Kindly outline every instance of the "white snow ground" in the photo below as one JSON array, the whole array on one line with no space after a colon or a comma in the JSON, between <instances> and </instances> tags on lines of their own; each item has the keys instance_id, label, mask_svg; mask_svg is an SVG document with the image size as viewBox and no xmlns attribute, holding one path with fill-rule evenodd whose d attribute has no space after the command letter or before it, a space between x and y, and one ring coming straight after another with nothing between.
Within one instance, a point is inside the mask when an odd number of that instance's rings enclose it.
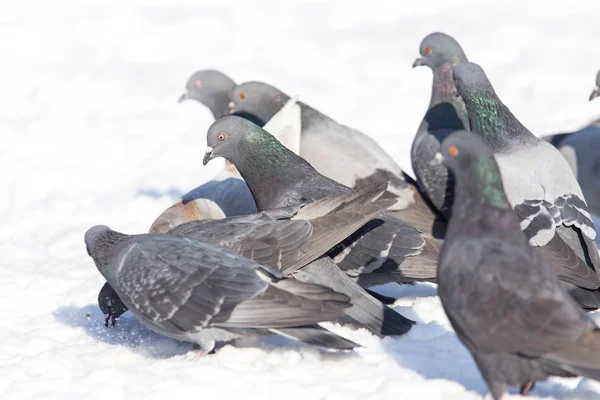
<instances>
[{"instance_id":1,"label":"white snow ground","mask_svg":"<svg viewBox=\"0 0 600 400\"><path fill-rule=\"evenodd\" d=\"M600 102L586 102L600 63L597 0L571 2L531 1L486 2L482 1L337 1L297 3L270 1L229 3L216 0L176 4L170 1L106 1L86 4L59 0L48 2L2 2L0 10L0 189L0 369L0 399L160 398L336 399L480 399L487 390L472 360L449 327L432 284L399 289L389 284L384 291L402 295L396 309L420 323L405 337L380 341L365 332L340 331L366 347L351 354L330 353L276 339L226 348L200 361L190 361L190 347L150 332L130 316L124 317L113 331L105 329L95 300L103 280L84 250L83 233L98 222L128 233L144 233L159 213L187 191L208 179L220 169L218 161L202 167L206 129L212 121L209 112L196 102L176 103L188 76L198 68L219 68L238 80L266 80L340 120L373 136L410 172L409 146L429 99L431 74L426 68L410 69L423 36L438 29L456 36L471 59L483 65L503 101L535 133L549 133L577 128L600 114ZM531 398L590 399L600 397L600 388L589 379L553 379L536 387Z\"/></svg>"}]
</instances>

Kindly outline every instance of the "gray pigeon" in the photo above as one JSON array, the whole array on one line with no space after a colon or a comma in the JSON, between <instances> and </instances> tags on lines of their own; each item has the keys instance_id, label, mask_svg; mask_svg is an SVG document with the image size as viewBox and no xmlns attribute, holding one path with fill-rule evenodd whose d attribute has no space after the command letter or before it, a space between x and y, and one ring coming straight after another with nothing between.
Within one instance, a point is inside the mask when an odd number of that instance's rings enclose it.
<instances>
[{"instance_id":1,"label":"gray pigeon","mask_svg":"<svg viewBox=\"0 0 600 400\"><path fill-rule=\"evenodd\" d=\"M390 209L423 232L443 236L445 222L427 203L412 182L408 182L402 170L384 150L370 137L356 130L341 124L302 102L298 102L300 113L289 113L291 119L296 117L297 121L288 121L287 126L297 126L300 131L300 155L318 171L327 177L349 187L356 187L369 182L388 182L388 189L392 195L398 198L397 203ZM231 113L245 118L264 128L280 140L279 136L264 126L290 101L290 97L278 89L262 82L248 82L237 86L231 94Z\"/></svg>"},{"instance_id":2,"label":"gray pigeon","mask_svg":"<svg viewBox=\"0 0 600 400\"><path fill-rule=\"evenodd\" d=\"M307 162L281 144L272 135L246 119L230 115L217 121L207 131L207 148L203 164L217 157L224 157L233 163L248 184L259 211L269 210L294 204L310 202L329 196L351 192L350 188L320 174ZM329 255L338 267L362 286L367 287L389 282L434 281L440 244L437 240L421 233L395 215L385 212L381 217L375 218L330 251Z\"/></svg>"},{"instance_id":3,"label":"gray pigeon","mask_svg":"<svg viewBox=\"0 0 600 400\"><path fill-rule=\"evenodd\" d=\"M235 82L223 73L215 70L201 70L194 73L188 80L186 84L186 90L179 99L179 102L190 99L195 99L210 109L215 119L218 119L228 114L229 108L229 96L231 92L236 86Z\"/></svg>"},{"instance_id":4,"label":"gray pigeon","mask_svg":"<svg viewBox=\"0 0 600 400\"><path fill-rule=\"evenodd\" d=\"M370 185L355 191L322 199L301 207L296 205L245 216L214 220L195 221L175 227L170 233L226 248L261 264L280 269L286 276L291 274L299 280L323 285L350 297L352 306L345 310L345 315L362 327L379 336L398 335L406 333L412 326L413 322L380 303L347 276L326 256L305 266L306 260L315 258L314 253L323 254L328 248L327 241L323 241L323 235L338 235L339 241L389 206L394 200L384 199L371 203L371 200L379 195L385 190L385 186ZM108 300L116 304L120 301L116 295Z\"/></svg>"},{"instance_id":5,"label":"gray pigeon","mask_svg":"<svg viewBox=\"0 0 600 400\"><path fill-rule=\"evenodd\" d=\"M542 139L550 143L556 147L567 160L573 171L580 185L589 208L592 213L596 215L600 215L600 170L598 161L600 152L600 118L587 126L575 132L558 134L542 137ZM600 71L596 79L596 87L590 96L590 101L598 96L598 86L600 86Z\"/></svg>"},{"instance_id":6,"label":"gray pigeon","mask_svg":"<svg viewBox=\"0 0 600 400\"><path fill-rule=\"evenodd\" d=\"M122 302L113 288L106 282L101 289L98 296L98 304L105 317L105 326L114 327L120 316L128 310L127 306Z\"/></svg>"},{"instance_id":7,"label":"gray pigeon","mask_svg":"<svg viewBox=\"0 0 600 400\"><path fill-rule=\"evenodd\" d=\"M531 246L520 228L520 219L513 210L504 192L502 177L491 150L478 136L465 131L454 133L442 142L442 153L446 164L453 172L457 180L454 207L440 258L438 292L444 309L457 335L472 354L494 398L499 400L508 387L521 387L521 394L525 395L538 380L544 380L550 376L572 376L583 375L600 381L600 331L564 290L554 273Z\"/></svg>"},{"instance_id":8,"label":"gray pigeon","mask_svg":"<svg viewBox=\"0 0 600 400\"><path fill-rule=\"evenodd\" d=\"M242 336L274 333L322 346L340 349L353 349L356 344L322 328L317 323L340 317L350 305L348 297L323 286L300 282L292 278L286 278L276 269L259 264L225 249L191 239L169 234L124 235L105 226L94 226L85 233L85 241L88 253L110 285L137 319L153 331L175 339L195 343L205 355L213 350L217 342L227 342Z\"/></svg>"},{"instance_id":9,"label":"gray pigeon","mask_svg":"<svg viewBox=\"0 0 600 400\"><path fill-rule=\"evenodd\" d=\"M556 271L560 279L566 282L572 295L586 309L600 308L600 276L597 272L600 265L600 259L595 242L596 232L582 192L567 162L553 146L537 138L519 122L497 96L482 68L475 64L466 62L455 67L453 73L458 93L464 100L467 108L471 130L479 135L493 151L501 171L507 197L521 220L521 227L530 243Z\"/></svg>"},{"instance_id":10,"label":"gray pigeon","mask_svg":"<svg viewBox=\"0 0 600 400\"><path fill-rule=\"evenodd\" d=\"M450 215L453 192L453 178L443 164L434 162L433 158L440 150L440 142L454 130L469 129L467 112L463 101L457 95L451 70L458 64L468 60L458 42L447 34L436 32L425 37L421 43L419 51L421 56L415 60L413 67L422 66L429 66L433 73L433 79L431 99L428 109L419 127L411 148L411 160L413 169L421 189L432 203L447 219Z\"/></svg>"}]
</instances>

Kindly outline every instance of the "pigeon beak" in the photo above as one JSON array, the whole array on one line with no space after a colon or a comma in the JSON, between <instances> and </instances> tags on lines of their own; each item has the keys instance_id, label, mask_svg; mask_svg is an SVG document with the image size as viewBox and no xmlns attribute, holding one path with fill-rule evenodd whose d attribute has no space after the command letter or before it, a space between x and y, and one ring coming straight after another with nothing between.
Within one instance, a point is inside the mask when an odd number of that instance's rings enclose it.
<instances>
[{"instance_id":1,"label":"pigeon beak","mask_svg":"<svg viewBox=\"0 0 600 400\"><path fill-rule=\"evenodd\" d=\"M183 93L180 97L178 101L178 103L180 103L186 100L190 99L190 97L188 93L186 92L184 93Z\"/></svg>"},{"instance_id":2,"label":"pigeon beak","mask_svg":"<svg viewBox=\"0 0 600 400\"><path fill-rule=\"evenodd\" d=\"M229 114L232 114L234 110L235 106L235 103L232 101L231 100L228 104L228 110Z\"/></svg>"},{"instance_id":3,"label":"pigeon beak","mask_svg":"<svg viewBox=\"0 0 600 400\"><path fill-rule=\"evenodd\" d=\"M442 164L443 158L442 154L439 152L437 152L432 159L429 164L430 166L435 167L433 166L438 166Z\"/></svg>"},{"instance_id":4,"label":"pigeon beak","mask_svg":"<svg viewBox=\"0 0 600 400\"><path fill-rule=\"evenodd\" d=\"M596 98L600 96L600 89L599 87L595 87L591 94L590 93L589 101L591 101Z\"/></svg>"},{"instance_id":5,"label":"pigeon beak","mask_svg":"<svg viewBox=\"0 0 600 400\"><path fill-rule=\"evenodd\" d=\"M205 151L205 155L203 159L203 165L206 165L213 157L213 152L214 148L208 145Z\"/></svg>"},{"instance_id":6,"label":"pigeon beak","mask_svg":"<svg viewBox=\"0 0 600 400\"><path fill-rule=\"evenodd\" d=\"M425 65L423 58L418 58L413 62L412 67L413 68Z\"/></svg>"}]
</instances>

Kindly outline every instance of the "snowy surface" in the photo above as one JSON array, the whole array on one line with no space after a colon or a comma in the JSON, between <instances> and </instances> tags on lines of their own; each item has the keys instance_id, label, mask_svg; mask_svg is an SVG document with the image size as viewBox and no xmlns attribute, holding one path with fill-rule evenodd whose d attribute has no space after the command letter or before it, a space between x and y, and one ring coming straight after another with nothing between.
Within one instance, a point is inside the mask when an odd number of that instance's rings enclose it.
<instances>
[{"instance_id":1,"label":"snowy surface","mask_svg":"<svg viewBox=\"0 0 600 400\"><path fill-rule=\"evenodd\" d=\"M487 390L471 358L450 329L432 284L401 288L388 284L384 292L402 295L396 309L420 322L407 336L379 341L367 333L340 328L342 333L366 346L355 353L330 353L276 339L228 347L200 361L190 361L190 345L166 339L145 329L131 316L124 317L114 331L105 329L95 299L103 281L83 248L83 232L98 222L128 233L145 233L157 215L184 193L213 176L221 167L217 161L202 167L206 129L212 121L210 113L196 102L176 103L187 78L196 69L217 67L239 81L264 79L343 122L373 136L410 172L409 146L429 99L431 74L426 68L410 69L422 37L437 29L451 34L461 42L470 59L483 65L502 99L525 125L540 134L576 129L600 114L600 101L587 103L600 62L597 0L570 2L399 1L258 2L190 1L184 4L148 0L123 2L3 2L0 6L0 188L0 304L0 399L50 398L55 399L195 398L300 399L480 399ZM589 380L553 379L536 387L532 397L585 399L599 396L600 388Z\"/></svg>"}]
</instances>

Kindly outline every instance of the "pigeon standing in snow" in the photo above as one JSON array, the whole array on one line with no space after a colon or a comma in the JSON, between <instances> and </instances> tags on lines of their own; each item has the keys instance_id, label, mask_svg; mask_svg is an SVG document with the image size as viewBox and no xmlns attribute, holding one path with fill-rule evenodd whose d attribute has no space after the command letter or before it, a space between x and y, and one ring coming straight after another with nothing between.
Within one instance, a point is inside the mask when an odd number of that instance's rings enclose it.
<instances>
[{"instance_id":1,"label":"pigeon standing in snow","mask_svg":"<svg viewBox=\"0 0 600 400\"><path fill-rule=\"evenodd\" d=\"M370 202L385 190L385 185L370 186L336 196L328 197L303 206L296 205L255 214L223 219L194 221L175 227L169 233L197 240L226 248L261 264L279 269L287 276L291 274L300 281L323 285L350 298L351 306L345 310L345 315L351 318L350 322L358 327L367 329L376 336L402 335L412 327L413 322L400 315L371 296L346 275L327 257L323 257L307 265L306 260L313 259L315 252L321 254L328 250L324 236L338 235L339 242L378 213L386 209L394 200L384 199ZM120 301L115 292L113 297L106 300L118 305Z\"/></svg>"},{"instance_id":2,"label":"pigeon standing in snow","mask_svg":"<svg viewBox=\"0 0 600 400\"><path fill-rule=\"evenodd\" d=\"M318 171L327 177L349 187L356 187L369 182L387 182L389 192L398 198L397 203L390 209L421 231L442 236L446 222L425 202L412 180L408 180L401 169L383 149L371 138L361 132L341 124L302 102L297 102L300 113L288 113L287 127L295 127L296 135L300 136L300 155ZM275 87L261 82L247 82L237 86L230 96L232 103L231 113L250 120L280 139L278 135L265 126L292 98Z\"/></svg>"},{"instance_id":3,"label":"pigeon standing in snow","mask_svg":"<svg viewBox=\"0 0 600 400\"><path fill-rule=\"evenodd\" d=\"M269 210L294 204L310 202L328 196L351 192L350 188L320 174L310 164L278 142L276 138L248 120L233 115L216 121L207 131L207 147L204 164L216 157L224 157L233 163L248 184L259 211ZM391 282L434 281L440 244L434 238L423 234L395 215L386 213L372 220L329 252L329 256L344 272L365 287Z\"/></svg>"},{"instance_id":4,"label":"pigeon standing in snow","mask_svg":"<svg viewBox=\"0 0 600 400\"><path fill-rule=\"evenodd\" d=\"M544 137L542 139L549 142L556 147L567 160L573 171L581 187L590 211L594 214L600 216L600 136L600 118L586 127L575 132L558 134ZM600 72L598 72L595 88L590 96L590 101L597 97L600 84Z\"/></svg>"},{"instance_id":5,"label":"pigeon standing in snow","mask_svg":"<svg viewBox=\"0 0 600 400\"><path fill-rule=\"evenodd\" d=\"M152 330L174 339L191 342L199 346L204 354L212 351L217 342L227 342L242 336L274 333L322 346L341 349L355 348L356 344L320 327L317 323L340 317L350 305L348 297L323 286L300 282L291 278L286 278L274 268L263 266L228 250L198 241L169 234L124 235L105 226L94 226L85 233L85 241L88 253L94 261L98 269L128 308L142 323Z\"/></svg>"},{"instance_id":6,"label":"pigeon standing in snow","mask_svg":"<svg viewBox=\"0 0 600 400\"><path fill-rule=\"evenodd\" d=\"M419 127L411 148L411 160L414 173L421 188L433 205L448 219L452 205L453 187L453 178L444 165L440 163L433 162L433 158L439 151L442 140L452 132L458 130L468 130L469 126L467 113L463 100L457 96L452 73L452 69L467 58L460 45L455 39L444 33L435 32L425 37L421 43L419 51L421 56L415 60L413 67L422 66L429 66L433 73L433 79L431 99L428 109Z\"/></svg>"},{"instance_id":7,"label":"pigeon standing in snow","mask_svg":"<svg viewBox=\"0 0 600 400\"><path fill-rule=\"evenodd\" d=\"M582 192L567 162L553 146L537 138L519 122L497 96L482 68L476 64L465 62L455 67L453 73L458 93L465 101L471 130L479 135L493 151L499 166L508 199L521 220L521 227L530 243L556 271L560 279L564 280L571 294L585 309L596 309L600 307L600 276L597 271L600 266L600 259L595 242L596 232Z\"/></svg>"},{"instance_id":8,"label":"pigeon standing in snow","mask_svg":"<svg viewBox=\"0 0 600 400\"><path fill-rule=\"evenodd\" d=\"M499 400L508 387L521 387L521 394L525 395L538 380L544 380L550 376L574 376L583 375L600 381L600 331L564 290L554 273L528 243L520 227L520 219L515 213L504 192L503 181L492 152L483 141L471 132L455 132L442 143L443 159L457 179L454 207L440 258L438 292L444 309L457 335L472 354L494 398Z\"/></svg>"}]
</instances>

